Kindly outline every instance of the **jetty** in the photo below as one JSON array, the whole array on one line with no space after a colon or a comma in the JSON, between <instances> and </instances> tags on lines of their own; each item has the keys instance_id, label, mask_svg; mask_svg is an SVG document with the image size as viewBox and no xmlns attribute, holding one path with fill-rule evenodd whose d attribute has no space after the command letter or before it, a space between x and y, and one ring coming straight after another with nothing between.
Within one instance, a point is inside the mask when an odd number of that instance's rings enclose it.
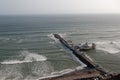
<instances>
[{"instance_id":1,"label":"jetty","mask_svg":"<svg viewBox=\"0 0 120 80\"><path fill-rule=\"evenodd\" d=\"M72 51L73 55L74 55L81 61L85 64L86 64L86 68L85 66L82 70L76 70L72 72L62 75L54 77L52 77L41 79L42 80L120 80L120 74L111 72L109 72L103 68L99 65L97 64L87 57L87 55L82 51L78 50L78 48L74 46L71 44L70 44L59 35L57 34L53 34L55 38L56 38L67 48L71 51Z\"/></svg>"}]
</instances>

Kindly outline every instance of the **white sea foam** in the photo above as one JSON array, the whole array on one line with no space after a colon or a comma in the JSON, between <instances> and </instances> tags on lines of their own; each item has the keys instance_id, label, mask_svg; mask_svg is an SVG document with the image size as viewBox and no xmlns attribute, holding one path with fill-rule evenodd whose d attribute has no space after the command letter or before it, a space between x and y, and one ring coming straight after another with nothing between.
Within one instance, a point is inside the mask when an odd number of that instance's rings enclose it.
<instances>
[{"instance_id":1,"label":"white sea foam","mask_svg":"<svg viewBox=\"0 0 120 80\"><path fill-rule=\"evenodd\" d=\"M28 62L33 62L31 61L26 61L14 60L7 60L0 63L3 64L18 64Z\"/></svg>"},{"instance_id":2,"label":"white sea foam","mask_svg":"<svg viewBox=\"0 0 120 80\"><path fill-rule=\"evenodd\" d=\"M48 76L44 76L38 79L35 80L38 80L48 78L56 77L59 76L73 72L77 70L82 70L84 68L80 66L79 66L74 69L66 69L61 71L53 72L49 75Z\"/></svg>"},{"instance_id":3,"label":"white sea foam","mask_svg":"<svg viewBox=\"0 0 120 80\"><path fill-rule=\"evenodd\" d=\"M62 75L75 71L75 69L67 69L57 72L52 72L51 75L55 75L58 76Z\"/></svg>"},{"instance_id":4,"label":"white sea foam","mask_svg":"<svg viewBox=\"0 0 120 80\"><path fill-rule=\"evenodd\" d=\"M57 46L61 46L61 44L58 39L54 37L53 33L49 34L48 37L50 37L53 41L54 39L54 44ZM66 34L63 34L59 33L60 36L65 37L66 37Z\"/></svg>"},{"instance_id":5,"label":"white sea foam","mask_svg":"<svg viewBox=\"0 0 120 80\"><path fill-rule=\"evenodd\" d=\"M21 79L23 76L19 71L21 70L21 66L17 65L1 65L0 76L0 80L23 80Z\"/></svg>"},{"instance_id":6,"label":"white sea foam","mask_svg":"<svg viewBox=\"0 0 120 80\"><path fill-rule=\"evenodd\" d=\"M63 47L63 43L62 45L59 40L55 38L53 34L49 34L51 35L47 35L51 38L54 39L56 44L59 45L63 50L64 48L67 53L67 55L75 61L79 62L81 65L81 67L86 67L88 65L86 65L77 58L69 49L64 46ZM65 36L66 38L66 34L63 34L59 33L60 36L64 38Z\"/></svg>"},{"instance_id":7,"label":"white sea foam","mask_svg":"<svg viewBox=\"0 0 120 80\"><path fill-rule=\"evenodd\" d=\"M45 61L47 58L45 56L34 53L31 53L27 51L23 51L22 54L25 54L25 59L23 60L28 61Z\"/></svg>"},{"instance_id":8,"label":"white sea foam","mask_svg":"<svg viewBox=\"0 0 120 80\"><path fill-rule=\"evenodd\" d=\"M47 36L56 41L57 40L54 36L53 33L52 33Z\"/></svg>"},{"instance_id":9,"label":"white sea foam","mask_svg":"<svg viewBox=\"0 0 120 80\"><path fill-rule=\"evenodd\" d=\"M48 43L52 44L56 43L51 41Z\"/></svg>"},{"instance_id":10,"label":"white sea foam","mask_svg":"<svg viewBox=\"0 0 120 80\"><path fill-rule=\"evenodd\" d=\"M21 71L23 70L23 66L19 65L1 65L0 76L0 80L9 80L7 79L12 80L38 80L36 79L40 80L38 78L40 77L49 75L50 73L54 71L54 69L51 64L50 62L42 62L38 63L35 63L31 66L30 66L29 70L30 68L31 74L34 74L32 75L27 75L25 76ZM32 76L35 75L37 76ZM29 67L28 65L27 67ZM26 74L26 71L25 72Z\"/></svg>"},{"instance_id":11,"label":"white sea foam","mask_svg":"<svg viewBox=\"0 0 120 80\"><path fill-rule=\"evenodd\" d=\"M120 42L114 41L116 42L107 41L105 42L96 42L97 48L97 49L105 51L112 54L115 54L120 52Z\"/></svg>"},{"instance_id":12,"label":"white sea foam","mask_svg":"<svg viewBox=\"0 0 120 80\"><path fill-rule=\"evenodd\" d=\"M45 57L45 56L34 53L30 53L29 51L22 51L21 54L22 52L22 56L26 57L22 60L6 60L0 63L3 64L17 64L30 62L37 61L44 61L48 59Z\"/></svg>"},{"instance_id":13,"label":"white sea foam","mask_svg":"<svg viewBox=\"0 0 120 80\"><path fill-rule=\"evenodd\" d=\"M56 72L52 72L50 75L41 77L41 78L35 80L39 80L42 79L55 77L63 75L71 72L75 71L75 69L67 69L60 71Z\"/></svg>"}]
</instances>

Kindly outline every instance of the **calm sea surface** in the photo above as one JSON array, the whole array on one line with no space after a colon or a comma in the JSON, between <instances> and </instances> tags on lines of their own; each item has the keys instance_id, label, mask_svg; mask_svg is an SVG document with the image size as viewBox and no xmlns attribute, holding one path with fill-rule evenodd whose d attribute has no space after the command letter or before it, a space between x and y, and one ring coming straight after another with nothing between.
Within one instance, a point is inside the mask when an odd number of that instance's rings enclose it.
<instances>
[{"instance_id":1,"label":"calm sea surface","mask_svg":"<svg viewBox=\"0 0 120 80\"><path fill-rule=\"evenodd\" d=\"M0 80L31 80L39 79L39 78L58 74L56 75L62 74L65 72L70 71L76 68L82 66L77 62L76 62L70 58L67 54L69 54L64 48L60 47L60 44L57 44L56 40L53 37L52 33L57 33L61 35L66 39L71 40L76 44L87 42L92 42L96 43L97 47L95 51L90 51L86 53L89 57L90 57L97 63L101 65L105 68L110 71L120 72L120 15L52 15L50 16L46 15L43 15L39 16L0 16Z\"/></svg>"}]
</instances>

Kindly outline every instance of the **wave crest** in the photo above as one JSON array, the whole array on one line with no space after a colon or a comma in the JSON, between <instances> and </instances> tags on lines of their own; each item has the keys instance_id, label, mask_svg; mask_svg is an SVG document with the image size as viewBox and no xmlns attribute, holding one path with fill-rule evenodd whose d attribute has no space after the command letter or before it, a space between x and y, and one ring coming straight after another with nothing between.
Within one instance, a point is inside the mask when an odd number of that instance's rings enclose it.
<instances>
[{"instance_id":1,"label":"wave crest","mask_svg":"<svg viewBox=\"0 0 120 80\"><path fill-rule=\"evenodd\" d=\"M115 41L117 42L115 42L108 41L104 42L96 42L97 48L98 50L102 50L112 54L115 54L120 52L120 42Z\"/></svg>"},{"instance_id":2,"label":"wave crest","mask_svg":"<svg viewBox=\"0 0 120 80\"><path fill-rule=\"evenodd\" d=\"M37 61L46 61L47 59L45 56L37 54L38 53L31 53L28 51L23 51L21 52L22 54L23 57L24 55L24 59L22 60L6 60L0 63L3 64L18 64L30 62Z\"/></svg>"}]
</instances>

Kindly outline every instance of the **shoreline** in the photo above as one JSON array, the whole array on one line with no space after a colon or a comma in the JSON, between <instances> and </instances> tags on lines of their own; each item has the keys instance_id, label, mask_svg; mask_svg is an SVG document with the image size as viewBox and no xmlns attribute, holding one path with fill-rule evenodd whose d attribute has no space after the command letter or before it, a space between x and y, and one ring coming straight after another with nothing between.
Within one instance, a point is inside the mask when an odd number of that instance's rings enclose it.
<instances>
[{"instance_id":1,"label":"shoreline","mask_svg":"<svg viewBox=\"0 0 120 80\"><path fill-rule=\"evenodd\" d=\"M38 80L87 80L91 79L92 80L96 79L101 80L119 80L120 78L120 74L115 73L111 73L113 77L102 78L99 71L98 71L94 69L84 69L80 70L76 70L72 72L67 73L62 75L56 76L51 76L53 77L48 76L47 78L42 78Z\"/></svg>"}]
</instances>

